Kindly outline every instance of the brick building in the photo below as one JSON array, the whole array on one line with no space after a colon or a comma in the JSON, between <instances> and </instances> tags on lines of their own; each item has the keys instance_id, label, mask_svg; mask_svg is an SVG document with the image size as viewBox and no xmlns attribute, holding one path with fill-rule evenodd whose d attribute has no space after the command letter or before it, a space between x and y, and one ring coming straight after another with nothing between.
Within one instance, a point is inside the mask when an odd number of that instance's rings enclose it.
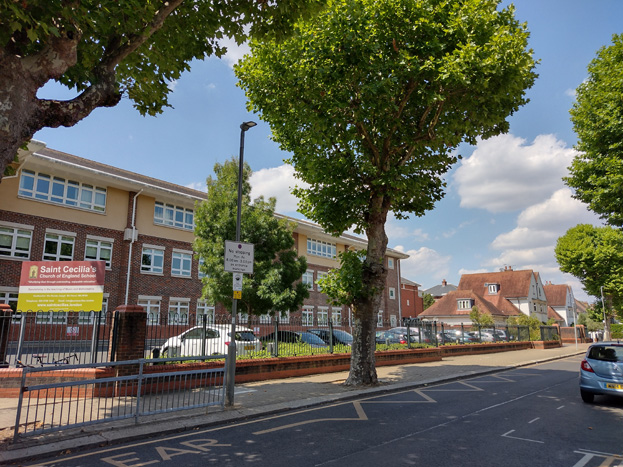
<instances>
[{"instance_id":1,"label":"brick building","mask_svg":"<svg viewBox=\"0 0 623 467\"><path fill-rule=\"evenodd\" d=\"M198 318L222 315L228 313L217 304L206 303L201 297L201 279L197 255L193 253L195 203L205 200L206 193L166 182L47 148L42 143L32 142L27 152L20 153L15 176L4 177L0 185L0 302L16 306L22 261L95 259L106 261L107 267L104 291L104 312L123 304L142 305L148 314L148 323L154 326L174 322L184 322L190 315ZM317 279L337 265L336 254L347 248L366 248L366 241L354 236L331 237L318 226L310 222L295 220L299 224L294 232L295 246L299 254L307 256L308 270L301 279L308 284L310 296L299 313L304 325L326 325L331 319L335 324L347 318L348 310L329 306L316 283ZM399 275L399 261L409 256L394 250L389 250L385 259L389 272L378 320L385 324L399 323L401 318ZM38 311L37 322L63 325L65 313ZM94 315L91 310L83 310L83 322L92 321Z\"/></svg>"}]
</instances>

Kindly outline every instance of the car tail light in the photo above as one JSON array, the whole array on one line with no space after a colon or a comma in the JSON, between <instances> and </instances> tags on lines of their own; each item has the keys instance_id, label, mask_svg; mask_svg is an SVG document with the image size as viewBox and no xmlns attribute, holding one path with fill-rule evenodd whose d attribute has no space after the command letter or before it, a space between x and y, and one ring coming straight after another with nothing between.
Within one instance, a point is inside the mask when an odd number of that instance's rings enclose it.
<instances>
[{"instance_id":1,"label":"car tail light","mask_svg":"<svg viewBox=\"0 0 623 467\"><path fill-rule=\"evenodd\" d=\"M594 374L594 371L588 362L584 359L581 363L581 369L588 372L593 372Z\"/></svg>"},{"instance_id":2,"label":"car tail light","mask_svg":"<svg viewBox=\"0 0 623 467\"><path fill-rule=\"evenodd\" d=\"M227 340L225 343L226 346L229 346L230 344L229 340L228 342Z\"/></svg>"},{"instance_id":3,"label":"car tail light","mask_svg":"<svg viewBox=\"0 0 623 467\"><path fill-rule=\"evenodd\" d=\"M405 344L408 342L404 339L401 339L400 342L400 344Z\"/></svg>"}]
</instances>

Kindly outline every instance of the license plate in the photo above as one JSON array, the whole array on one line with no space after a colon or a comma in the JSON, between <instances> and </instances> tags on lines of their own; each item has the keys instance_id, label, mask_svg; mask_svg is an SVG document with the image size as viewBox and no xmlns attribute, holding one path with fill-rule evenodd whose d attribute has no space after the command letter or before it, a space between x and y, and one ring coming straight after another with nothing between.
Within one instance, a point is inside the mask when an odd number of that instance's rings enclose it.
<instances>
[{"instance_id":1,"label":"license plate","mask_svg":"<svg viewBox=\"0 0 623 467\"><path fill-rule=\"evenodd\" d=\"M606 384L606 388L611 389L623 390L623 384L607 383Z\"/></svg>"},{"instance_id":2,"label":"license plate","mask_svg":"<svg viewBox=\"0 0 623 467\"><path fill-rule=\"evenodd\" d=\"M243 348L246 350L253 350L256 348L252 345L248 345Z\"/></svg>"}]
</instances>

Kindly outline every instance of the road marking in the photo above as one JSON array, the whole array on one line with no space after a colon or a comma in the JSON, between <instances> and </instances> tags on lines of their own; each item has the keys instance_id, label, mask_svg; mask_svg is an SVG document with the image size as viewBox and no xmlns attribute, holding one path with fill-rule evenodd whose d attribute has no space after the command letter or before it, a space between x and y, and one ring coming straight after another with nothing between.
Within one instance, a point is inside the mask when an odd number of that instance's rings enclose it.
<instances>
[{"instance_id":1,"label":"road marking","mask_svg":"<svg viewBox=\"0 0 623 467\"><path fill-rule=\"evenodd\" d=\"M360 402L356 401L353 405L358 415L358 418L323 418L308 420L281 426L265 430L254 432L251 434L257 435L261 435L295 427L300 426L306 425L319 422L330 421L367 421L368 418L363 409Z\"/></svg>"},{"instance_id":2,"label":"road marking","mask_svg":"<svg viewBox=\"0 0 623 467\"><path fill-rule=\"evenodd\" d=\"M528 422L528 424L530 424L540 419L540 417L538 417Z\"/></svg>"},{"instance_id":3,"label":"road marking","mask_svg":"<svg viewBox=\"0 0 623 467\"><path fill-rule=\"evenodd\" d=\"M520 440L525 441L542 444L546 444L542 441L534 440L523 438L513 436L509 436L511 432L512 433L516 431L515 430L511 430L506 433L500 436L502 436L503 437Z\"/></svg>"},{"instance_id":4,"label":"road marking","mask_svg":"<svg viewBox=\"0 0 623 467\"><path fill-rule=\"evenodd\" d=\"M582 449L573 452L584 456L572 467L583 467L587 465L593 458L597 458L604 459L600 466L603 467L614 466L613 462L617 460L622 460L623 456L615 454L608 453L604 453L600 452ZM623 465L621 462L619 465Z\"/></svg>"}]
</instances>

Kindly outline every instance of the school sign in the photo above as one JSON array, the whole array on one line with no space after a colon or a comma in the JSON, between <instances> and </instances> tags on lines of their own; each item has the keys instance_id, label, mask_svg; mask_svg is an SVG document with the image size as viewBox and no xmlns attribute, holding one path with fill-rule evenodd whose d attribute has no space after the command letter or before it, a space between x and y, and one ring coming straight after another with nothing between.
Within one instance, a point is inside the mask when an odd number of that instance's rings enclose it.
<instances>
[{"instance_id":1,"label":"school sign","mask_svg":"<svg viewBox=\"0 0 623 467\"><path fill-rule=\"evenodd\" d=\"M58 262L44 261L36 262L26 261L22 263L17 309L23 312L52 311L100 311L102 307L105 272L105 261L64 261Z\"/></svg>"}]
</instances>

